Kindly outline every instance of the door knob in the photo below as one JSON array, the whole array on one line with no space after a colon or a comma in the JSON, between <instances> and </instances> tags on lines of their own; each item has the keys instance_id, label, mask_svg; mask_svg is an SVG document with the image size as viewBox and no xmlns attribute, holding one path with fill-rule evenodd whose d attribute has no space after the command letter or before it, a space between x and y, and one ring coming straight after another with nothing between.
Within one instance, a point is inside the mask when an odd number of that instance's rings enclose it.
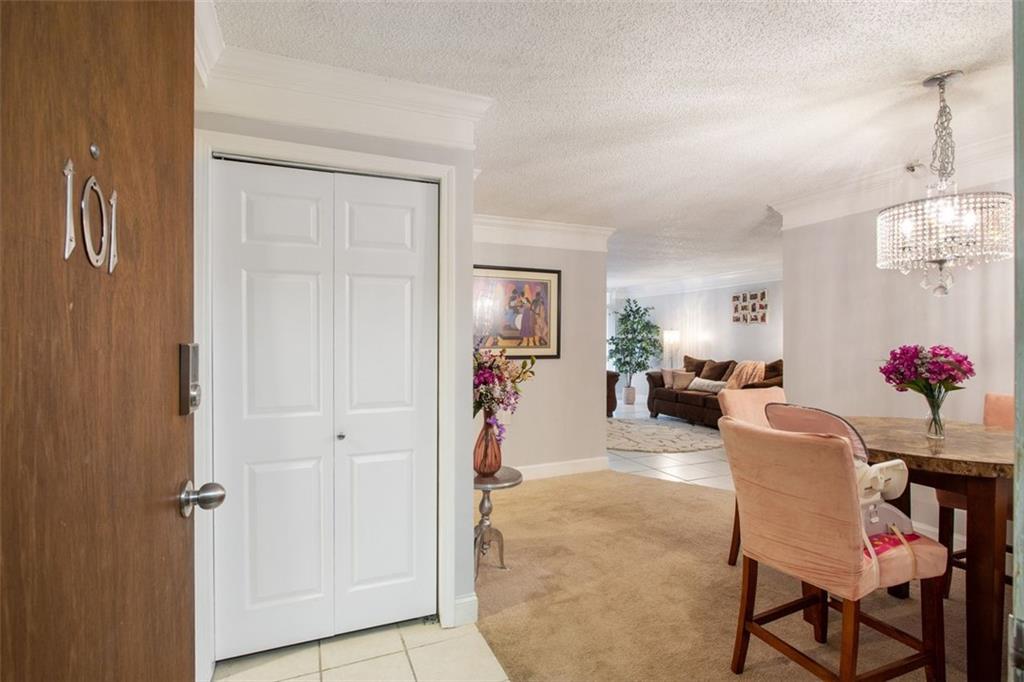
<instances>
[{"instance_id":1,"label":"door knob","mask_svg":"<svg viewBox=\"0 0 1024 682\"><path fill-rule=\"evenodd\" d=\"M342 441L346 438L346 434L344 432L340 432L336 434L336 438L338 441Z\"/></svg>"},{"instance_id":2,"label":"door knob","mask_svg":"<svg viewBox=\"0 0 1024 682\"><path fill-rule=\"evenodd\" d=\"M179 507L181 515L186 518L190 516L194 507L198 506L203 509L214 509L220 506L226 497L226 492L223 486L214 482L206 483L197 490L193 489L193 482L189 480L184 483L179 496Z\"/></svg>"}]
</instances>

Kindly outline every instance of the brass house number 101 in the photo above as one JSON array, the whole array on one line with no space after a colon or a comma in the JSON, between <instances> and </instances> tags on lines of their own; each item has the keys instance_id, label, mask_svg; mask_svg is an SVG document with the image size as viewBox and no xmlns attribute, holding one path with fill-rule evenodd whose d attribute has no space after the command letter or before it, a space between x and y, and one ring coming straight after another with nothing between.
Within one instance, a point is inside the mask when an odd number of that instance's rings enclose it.
<instances>
[{"instance_id":1,"label":"brass house number 101","mask_svg":"<svg viewBox=\"0 0 1024 682\"><path fill-rule=\"evenodd\" d=\"M117 244L117 191L113 191L109 200L109 215L105 197L95 176L90 176L85 183L80 200L81 223L84 246L89 262L96 268L103 267L104 261L108 261L108 272L113 273L118 261ZM66 182L66 206L64 259L68 260L76 247L73 195L74 164L70 158L66 162L63 171ZM102 221L99 248L94 244L90 221L90 204L94 194L98 202Z\"/></svg>"}]
</instances>

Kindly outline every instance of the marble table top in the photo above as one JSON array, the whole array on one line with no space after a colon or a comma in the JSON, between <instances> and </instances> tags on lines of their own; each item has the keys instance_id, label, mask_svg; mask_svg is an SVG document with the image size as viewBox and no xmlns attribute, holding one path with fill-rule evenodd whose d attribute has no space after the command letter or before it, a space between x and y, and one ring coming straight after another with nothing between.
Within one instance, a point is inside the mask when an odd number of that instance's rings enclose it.
<instances>
[{"instance_id":1,"label":"marble table top","mask_svg":"<svg viewBox=\"0 0 1024 682\"><path fill-rule=\"evenodd\" d=\"M869 452L869 459L872 463L893 459L903 459L909 468L939 473L988 478L1012 478L1014 469L1014 431L979 424L953 421L945 422L946 440L933 444L925 435L926 428L925 419L916 419L881 417L850 417L849 421L855 426L862 436Z\"/></svg>"}]
</instances>

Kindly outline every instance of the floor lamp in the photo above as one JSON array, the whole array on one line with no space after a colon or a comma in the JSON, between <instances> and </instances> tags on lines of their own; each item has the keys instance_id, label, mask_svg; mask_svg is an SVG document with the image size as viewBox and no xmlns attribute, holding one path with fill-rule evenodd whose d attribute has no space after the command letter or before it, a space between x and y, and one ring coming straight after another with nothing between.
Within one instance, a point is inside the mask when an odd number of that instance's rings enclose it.
<instances>
[{"instance_id":1,"label":"floor lamp","mask_svg":"<svg viewBox=\"0 0 1024 682\"><path fill-rule=\"evenodd\" d=\"M667 352L670 368L675 368L676 361L675 358L675 352L678 347L680 339L680 331L675 329L668 329L663 331L663 344Z\"/></svg>"}]
</instances>

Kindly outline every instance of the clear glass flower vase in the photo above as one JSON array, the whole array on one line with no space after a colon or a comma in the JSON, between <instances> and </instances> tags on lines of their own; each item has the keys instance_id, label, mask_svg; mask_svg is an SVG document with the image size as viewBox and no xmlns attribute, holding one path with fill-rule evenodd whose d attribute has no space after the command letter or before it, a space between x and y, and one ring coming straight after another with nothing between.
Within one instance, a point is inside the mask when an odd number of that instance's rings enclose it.
<instances>
[{"instance_id":1,"label":"clear glass flower vase","mask_svg":"<svg viewBox=\"0 0 1024 682\"><path fill-rule=\"evenodd\" d=\"M929 440L938 441L944 440L945 436L945 432L944 425L941 414L941 404L937 404L929 401L929 415L927 419L927 428L926 435Z\"/></svg>"}]
</instances>

